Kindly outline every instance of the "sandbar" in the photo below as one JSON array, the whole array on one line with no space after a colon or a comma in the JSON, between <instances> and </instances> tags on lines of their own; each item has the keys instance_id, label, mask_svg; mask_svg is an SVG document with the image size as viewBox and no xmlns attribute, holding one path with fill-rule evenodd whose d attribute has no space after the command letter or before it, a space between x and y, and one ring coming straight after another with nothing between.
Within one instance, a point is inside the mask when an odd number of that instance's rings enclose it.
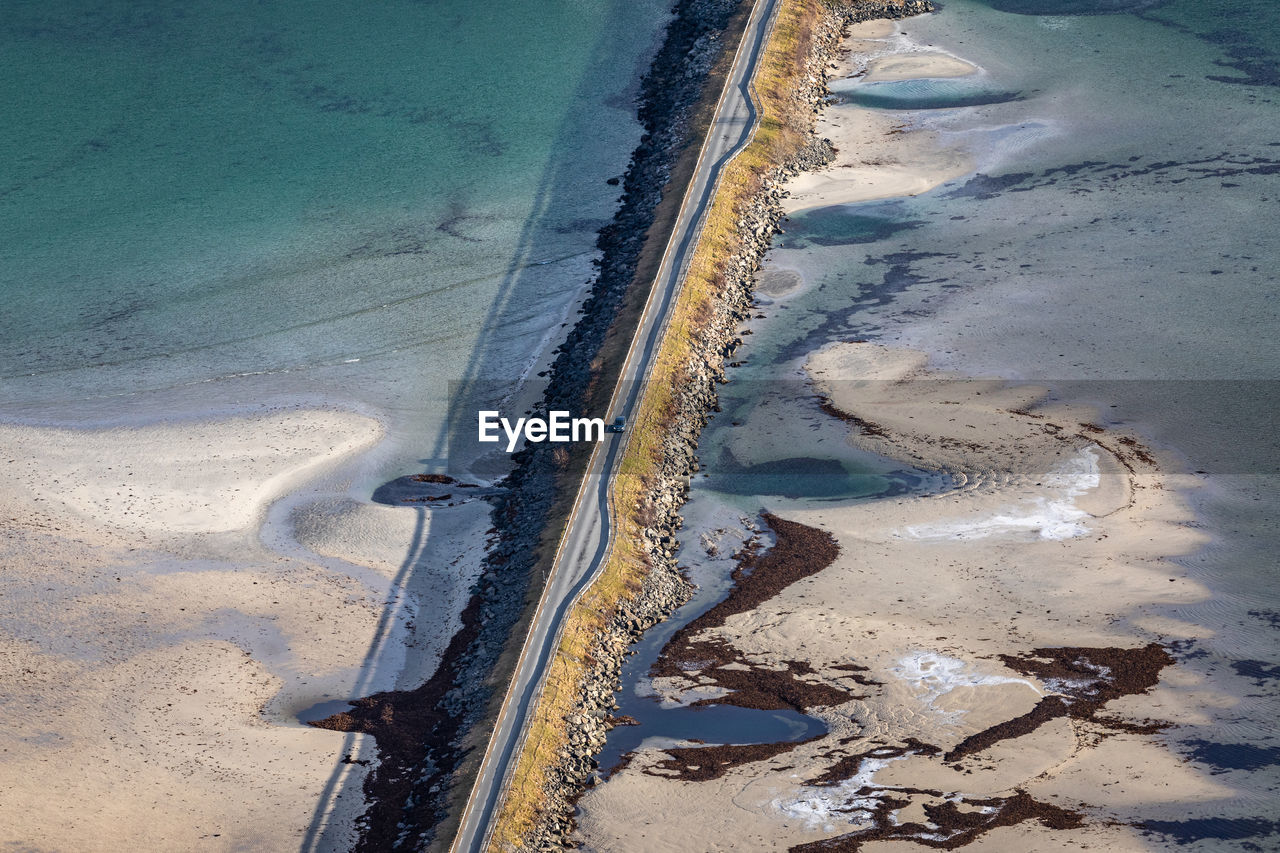
<instances>
[{"instance_id":1,"label":"sandbar","mask_svg":"<svg viewBox=\"0 0 1280 853\"><path fill-rule=\"evenodd\" d=\"M0 698L7 722L0 740L0 841L27 849L96 850L151 849L296 849L313 820L313 811L345 748L354 763L370 759L373 744L305 726L291 715L302 705L351 695L363 677L363 651L374 642L390 591L388 566L354 564L369 549L343 548L340 532L323 535L326 554L271 549L259 540L272 502L319 479L341 488L343 466L376 444L384 432L378 420L349 411L310 409L107 429L74 429L0 424L0 510L4 520L2 594L6 603L0 623ZM329 819L347 828L361 808L357 785L366 765L353 763L356 796L339 801ZM345 541L358 543L361 525ZM385 529L405 528L400 518Z\"/></svg>"}]
</instances>

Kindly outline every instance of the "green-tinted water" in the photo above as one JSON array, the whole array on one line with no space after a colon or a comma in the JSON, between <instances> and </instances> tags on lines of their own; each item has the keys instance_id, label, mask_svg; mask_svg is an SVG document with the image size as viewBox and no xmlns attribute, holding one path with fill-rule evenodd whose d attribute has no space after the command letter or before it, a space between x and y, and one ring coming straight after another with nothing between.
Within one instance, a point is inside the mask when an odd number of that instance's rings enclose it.
<instances>
[{"instance_id":1,"label":"green-tinted water","mask_svg":"<svg viewBox=\"0 0 1280 853\"><path fill-rule=\"evenodd\" d=\"M41 420L53 406L64 419L88 409L114 415L120 406L89 401L159 389L165 395L128 404L148 411L302 395L364 403L425 433L449 380L482 369L497 380L515 380L587 278L596 229L612 214L617 191L604 180L621 172L638 135L629 94L662 22L662 3L490 3L480 15L473 4L403 0L357 7L331 2L179 4L66 0L6 3L0 22L0 86L7 107L0 140L0 400L9 413ZM226 394L203 388L192 401L173 389L239 376Z\"/></svg>"}]
</instances>

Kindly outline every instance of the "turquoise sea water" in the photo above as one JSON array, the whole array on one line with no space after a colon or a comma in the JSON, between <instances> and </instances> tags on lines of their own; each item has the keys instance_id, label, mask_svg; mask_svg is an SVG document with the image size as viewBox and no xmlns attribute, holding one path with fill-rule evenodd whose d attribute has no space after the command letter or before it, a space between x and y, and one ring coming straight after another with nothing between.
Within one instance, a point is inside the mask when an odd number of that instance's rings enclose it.
<instances>
[{"instance_id":1,"label":"turquoise sea water","mask_svg":"<svg viewBox=\"0 0 1280 853\"><path fill-rule=\"evenodd\" d=\"M0 136L0 408L9 417L73 420L301 398L366 405L418 440L431 436L450 380L478 372L500 382L516 380L587 279L596 230L612 215L618 192L604 180L621 173L639 136L631 93L664 20L660 2L486 3L399 1L360 6L330 2L176 4L109 0L62 0L56 3L8 2L0 19L0 87L7 109Z\"/></svg>"},{"instance_id":2,"label":"turquoise sea water","mask_svg":"<svg viewBox=\"0 0 1280 853\"><path fill-rule=\"evenodd\" d=\"M314 566L305 583L348 584L386 602L369 639L357 630L334 643L337 676L319 680L275 624L275 616L230 599L188 612L190 634L248 647L282 685L262 717L289 728L295 709L399 686L416 687L433 672L469 594L488 521L475 505L452 515L418 507L360 515L376 487L401 475L456 467L444 436L451 382L480 379L497 395L538 393L536 359L555 345L592 276L598 230L615 215L620 189L606 181L622 174L641 136L634 95L667 20L668 0L390 0L361 4L328 0L176 3L159 0L2 0L0 9L0 421L81 426L181 421L296 406L350 408L378 418L387 438L343 467L273 504L260 528L209 547L214 556L198 565L182 547L138 556L137 573L253 569L264 564ZM306 837L321 849L350 849L350 821L360 808L362 776L335 753L332 779L314 779L317 810ZM52 635L58 648L80 627L31 626L15 614L20 637ZM41 609L80 592L51 586L39 594ZM242 637L252 622L273 640L257 647ZM305 440L325 451L328 436L312 428ZM306 828L310 813L278 818ZM328 796L343 796L330 821Z\"/></svg>"}]
</instances>

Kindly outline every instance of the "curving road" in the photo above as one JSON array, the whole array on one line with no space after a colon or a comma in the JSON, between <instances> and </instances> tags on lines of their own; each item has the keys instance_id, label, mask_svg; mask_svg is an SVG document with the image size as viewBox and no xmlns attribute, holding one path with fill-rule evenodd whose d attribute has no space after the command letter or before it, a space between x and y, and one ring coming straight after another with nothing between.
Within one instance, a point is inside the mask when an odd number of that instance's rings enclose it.
<instances>
[{"instance_id":1,"label":"curving road","mask_svg":"<svg viewBox=\"0 0 1280 853\"><path fill-rule=\"evenodd\" d=\"M596 446L488 746L451 849L454 853L480 853L486 849L491 827L542 686L545 670L558 644L565 614L607 561L610 538L609 497L614 475L630 434L625 433ZM756 0L655 281L611 401L608 420L621 414L630 422L681 283L724 166L752 139L758 114L748 89L781 0Z\"/></svg>"}]
</instances>

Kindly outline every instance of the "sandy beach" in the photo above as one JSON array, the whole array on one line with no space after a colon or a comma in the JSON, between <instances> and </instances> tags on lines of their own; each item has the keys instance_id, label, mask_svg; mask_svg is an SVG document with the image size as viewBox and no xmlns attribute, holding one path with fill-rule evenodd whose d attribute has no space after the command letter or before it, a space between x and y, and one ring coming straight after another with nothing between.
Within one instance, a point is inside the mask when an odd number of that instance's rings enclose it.
<instances>
[{"instance_id":1,"label":"sandy beach","mask_svg":"<svg viewBox=\"0 0 1280 853\"><path fill-rule=\"evenodd\" d=\"M623 771L582 799L581 832L593 849L728 849L753 838L771 849L798 849L827 838L964 841L966 831L989 849L1065 850L1100 844L1111 850L1146 850L1133 824L1150 804L1226 797L1230 791L1184 763L1158 741L1162 726L1202 721L1201 703L1215 701L1157 648L1197 635L1198 629L1150 614L1149 607L1204 599L1208 592L1165 558L1189 552L1205 541L1177 490L1181 483L1136 438L1095 427L1092 413L1040 404L1037 390L932 373L918 353L850 343L814 353L807 366L816 386L850 422L853 444L923 469L944 472L955 486L936 493L807 512L766 507L785 523L831 535L839 556L752 608L698 634L698 642L733 649L729 670L749 669L753 682L791 671L817 703L804 706L831 729L824 738L792 746L765 760L732 755L720 776L700 779L696 745L672 751L642 750ZM684 664L688 702L731 680L705 660ZM643 834L664 822L666 843Z\"/></svg>"},{"instance_id":2,"label":"sandy beach","mask_svg":"<svg viewBox=\"0 0 1280 853\"><path fill-rule=\"evenodd\" d=\"M840 100L842 89L849 83L886 82L912 79L965 77L979 72L975 66L947 54L917 48L898 34L901 28L891 21L874 20L852 26L850 37L845 41L843 59L831 69L830 84L837 100L826 107L815 128L818 137L829 139L837 151L835 160L823 169L798 175L788 186L790 195L783 203L788 213L810 208L920 194L973 170L973 160L962 147L943 142L936 131L912 126L891 115L858 108Z\"/></svg>"},{"instance_id":3,"label":"sandy beach","mask_svg":"<svg viewBox=\"0 0 1280 853\"><path fill-rule=\"evenodd\" d=\"M908 495L822 504L764 497L759 515L726 532L726 514L691 505L690 519L716 518L720 529L686 531L682 560L694 575L726 557L707 542L741 542L732 592L672 637L651 672L653 688L671 703L711 702L757 709L798 709L825 722L829 733L811 740L746 746L650 743L579 800L577 840L588 850L635 850L918 850L923 846L1001 851L1149 850L1142 821L1156 810L1228 800L1234 791L1169 748L1161 733L1172 725L1206 725L1231 700L1176 661L1176 652L1208 630L1168 616L1169 607L1207 600L1210 592L1174 560L1207 543L1189 498L1202 481L1147 445L1140 434L1104 428L1098 411L1053 402L1044 388L942 372L912 349L849 340L813 350L798 365L822 403L824 425L796 414L783 426L766 404L737 428L754 437L735 445L735 459L752 461L755 442L762 460L832 455L818 446L833 421L844 427L846 443L937 479ZM895 126L888 115L837 103L826 109L817 130L840 151L836 164L793 181L790 211L914 194L972 170L967 150L941 148L933 131ZM964 76L982 72L957 57L908 46L894 23L855 26L832 82L862 78L887 81ZM801 270L765 266L760 283L772 311L806 287Z\"/></svg>"},{"instance_id":4,"label":"sandy beach","mask_svg":"<svg viewBox=\"0 0 1280 853\"><path fill-rule=\"evenodd\" d=\"M1 700L7 722L0 746L0 839L9 844L61 850L182 849L295 849L313 821L313 810L336 767L359 778L364 764L335 765L343 753L365 762L374 748L363 737L305 727L294 714L321 700L353 696L357 690L392 686L401 654L388 654L373 673L365 670L364 652L386 637L403 641L413 608L400 607L388 626L379 623L391 597L393 576L412 539L416 510L325 498L334 510L296 529L286 522L268 529L276 548L263 543L269 507L283 497L341 493L349 465L378 442L383 427L368 416L337 410L283 410L219 420L97 430L0 426L5 612L0 639ZM422 667L430 667L451 626L445 617L421 627ZM339 800L329 820L349 824L363 804Z\"/></svg>"}]
</instances>

